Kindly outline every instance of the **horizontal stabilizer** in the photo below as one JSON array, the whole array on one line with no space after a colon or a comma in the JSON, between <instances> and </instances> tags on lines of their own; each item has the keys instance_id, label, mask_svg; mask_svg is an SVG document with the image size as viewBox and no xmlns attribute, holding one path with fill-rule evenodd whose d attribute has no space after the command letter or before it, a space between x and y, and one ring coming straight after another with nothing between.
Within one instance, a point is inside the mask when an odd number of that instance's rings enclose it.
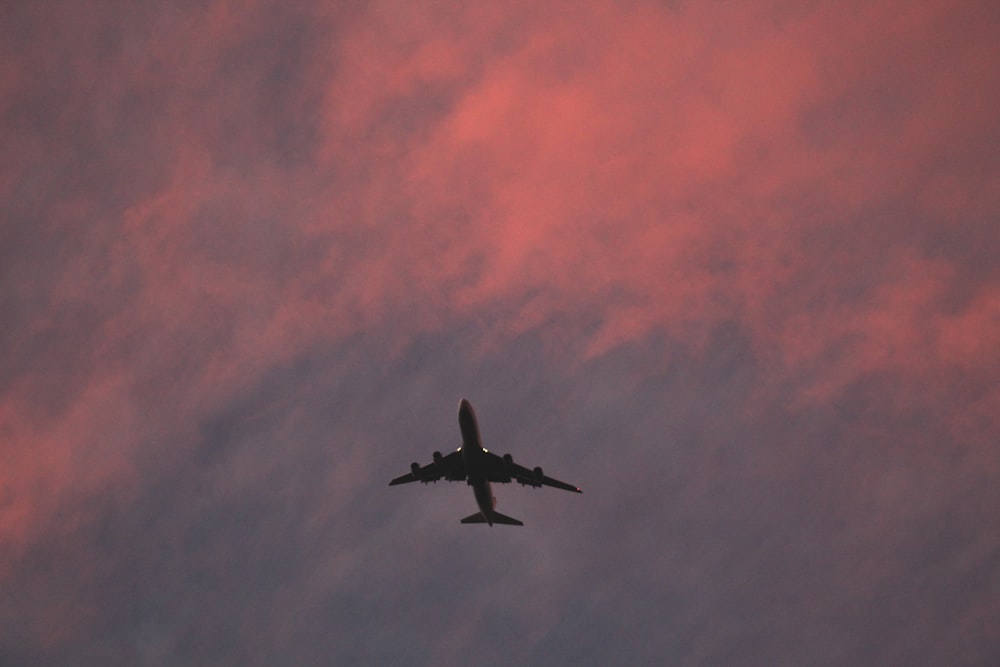
<instances>
[{"instance_id":1,"label":"horizontal stabilizer","mask_svg":"<svg viewBox=\"0 0 1000 667\"><path fill-rule=\"evenodd\" d=\"M494 511L493 516L493 522L501 524L510 525L523 526L523 522L514 518L510 517Z\"/></svg>"},{"instance_id":2,"label":"horizontal stabilizer","mask_svg":"<svg viewBox=\"0 0 1000 667\"><path fill-rule=\"evenodd\" d=\"M493 514L493 523L509 525L524 526L521 521L494 511ZM462 524L477 524L488 523L482 512L478 512L470 516L460 520Z\"/></svg>"}]
</instances>

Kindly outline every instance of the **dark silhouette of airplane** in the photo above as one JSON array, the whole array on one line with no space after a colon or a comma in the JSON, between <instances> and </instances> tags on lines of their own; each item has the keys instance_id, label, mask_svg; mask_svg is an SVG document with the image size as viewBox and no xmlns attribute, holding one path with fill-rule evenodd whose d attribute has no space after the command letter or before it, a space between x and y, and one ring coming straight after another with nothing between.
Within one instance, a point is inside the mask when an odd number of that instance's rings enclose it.
<instances>
[{"instance_id":1,"label":"dark silhouette of airplane","mask_svg":"<svg viewBox=\"0 0 1000 667\"><path fill-rule=\"evenodd\" d=\"M471 524L475 523L523 525L521 521L495 511L496 500L492 493L491 482L506 483L516 481L522 485L537 487L545 485L578 493L583 493L579 488L544 475L541 466L530 469L515 463L511 455L507 453L502 457L490 452L483 447L476 415L469 401L463 398L460 402L458 415L463 444L454 452L444 455L437 451L433 455L433 462L422 467L417 462L411 463L411 472L391 480L390 486L417 481L426 483L443 479L450 481L465 481L472 486L475 498L480 511L461 520L461 523Z\"/></svg>"}]
</instances>

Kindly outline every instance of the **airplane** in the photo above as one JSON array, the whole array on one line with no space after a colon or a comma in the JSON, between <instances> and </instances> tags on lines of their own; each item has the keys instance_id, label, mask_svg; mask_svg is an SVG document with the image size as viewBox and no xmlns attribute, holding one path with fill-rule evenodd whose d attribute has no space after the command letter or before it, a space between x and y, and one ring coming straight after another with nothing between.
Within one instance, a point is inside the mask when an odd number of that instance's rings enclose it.
<instances>
[{"instance_id":1,"label":"airplane","mask_svg":"<svg viewBox=\"0 0 1000 667\"><path fill-rule=\"evenodd\" d=\"M495 511L496 499L492 494L491 482L506 483L513 481L536 488L545 485L582 494L581 488L545 476L541 467L530 469L515 463L511 455L498 456L483 447L477 419L470 402L463 398L459 404L458 420L462 436L462 445L455 451L443 456L438 450L433 453L433 462L421 467L417 462L411 463L411 472L389 481L391 486L417 481L424 483L435 482L442 478L449 481L466 481L472 487L479 511L461 520L462 524L500 524L522 526L523 522Z\"/></svg>"}]
</instances>

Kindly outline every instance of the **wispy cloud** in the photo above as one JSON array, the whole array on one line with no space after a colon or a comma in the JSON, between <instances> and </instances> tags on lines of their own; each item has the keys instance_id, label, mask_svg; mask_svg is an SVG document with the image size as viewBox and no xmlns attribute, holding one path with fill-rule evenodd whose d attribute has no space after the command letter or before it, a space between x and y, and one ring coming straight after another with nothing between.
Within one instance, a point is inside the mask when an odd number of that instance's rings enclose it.
<instances>
[{"instance_id":1,"label":"wispy cloud","mask_svg":"<svg viewBox=\"0 0 1000 667\"><path fill-rule=\"evenodd\" d=\"M997 21L988 3L762 4L744 7L644 3L456 8L437 3L302 4L290 9L263 1L176 7L5 7L0 20L0 108L5 149L0 160L0 453L0 662L61 664L295 662L544 662L672 659L680 664L942 662L987 663L994 650L995 580L998 456L1000 277L998 272ZM477 403L488 443L585 486L579 499L500 487L500 504L528 523L524 531L459 531L471 495L462 487L384 489L411 461L457 445L454 406L463 394Z\"/></svg>"}]
</instances>

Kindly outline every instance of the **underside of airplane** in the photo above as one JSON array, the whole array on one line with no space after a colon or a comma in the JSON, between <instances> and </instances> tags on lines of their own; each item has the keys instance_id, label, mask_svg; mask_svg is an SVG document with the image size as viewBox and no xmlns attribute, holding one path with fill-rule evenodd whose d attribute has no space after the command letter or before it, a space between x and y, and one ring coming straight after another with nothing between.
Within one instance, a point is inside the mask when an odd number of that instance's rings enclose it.
<instances>
[{"instance_id":1,"label":"underside of airplane","mask_svg":"<svg viewBox=\"0 0 1000 667\"><path fill-rule=\"evenodd\" d=\"M515 462L510 454L499 456L483 448L477 420L471 405L465 398L459 403L459 423L462 434L462 446L455 451L445 455L434 451L431 463L422 466L414 461L409 472L392 480L390 486L418 481L424 483L440 481L466 481L472 488L480 511L460 521L467 524L484 523L491 526L495 523L506 525L524 525L520 520L501 514L495 510L496 500L492 493L491 483L508 483L516 481L520 484L535 487L548 486L582 494L580 488L546 476L541 467L528 468Z\"/></svg>"}]
</instances>

